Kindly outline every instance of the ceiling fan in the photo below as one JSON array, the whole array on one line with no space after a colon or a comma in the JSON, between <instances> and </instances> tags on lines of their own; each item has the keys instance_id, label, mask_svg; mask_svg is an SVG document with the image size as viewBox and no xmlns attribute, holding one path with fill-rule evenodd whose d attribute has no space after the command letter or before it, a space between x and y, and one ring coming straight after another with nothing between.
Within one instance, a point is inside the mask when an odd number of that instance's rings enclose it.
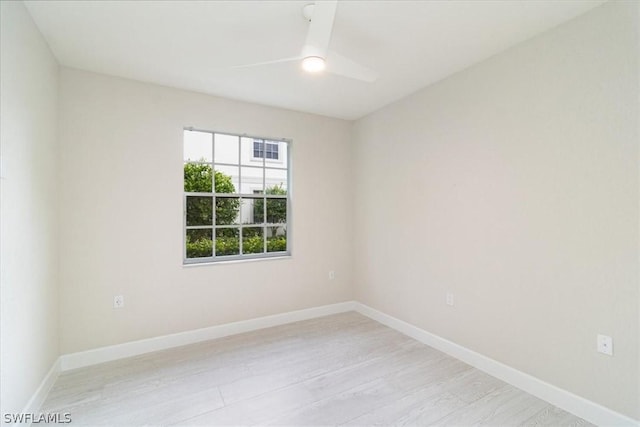
<instances>
[{"instance_id":1,"label":"ceiling fan","mask_svg":"<svg viewBox=\"0 0 640 427\"><path fill-rule=\"evenodd\" d=\"M279 63L301 61L302 69L310 73L318 73L325 70L330 73L365 82L374 82L378 76L376 72L364 66L329 49L329 45L337 6L337 0L325 0L305 5L303 9L303 15L310 23L305 43L299 55L291 57L232 67L233 68L244 68Z\"/></svg>"}]
</instances>

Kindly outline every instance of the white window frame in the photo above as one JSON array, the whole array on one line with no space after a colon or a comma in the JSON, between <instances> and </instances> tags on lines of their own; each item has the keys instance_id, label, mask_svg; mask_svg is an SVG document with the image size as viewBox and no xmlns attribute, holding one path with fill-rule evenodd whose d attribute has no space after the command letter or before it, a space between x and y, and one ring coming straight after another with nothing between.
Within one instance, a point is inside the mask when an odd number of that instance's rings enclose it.
<instances>
[{"instance_id":1,"label":"white window frame","mask_svg":"<svg viewBox=\"0 0 640 427\"><path fill-rule=\"evenodd\" d=\"M238 191L234 193L215 193L215 183L212 183L212 193L185 192L183 183L183 210L182 241L183 265L194 265L212 263L220 263L243 260L277 258L285 256L291 256L292 250L292 182L291 175L292 153L292 140L285 138L260 137L251 135L205 130L186 126L183 130L183 139L182 143L184 148L184 131L192 131L212 134L212 141L211 162L193 161L182 160L182 168L186 163L207 164L212 167L214 180L215 178L215 166L237 166L240 173L238 185L242 185L241 169L248 167L262 169L263 173L263 186L262 195L264 210L262 224L242 224L242 217L237 225L216 225L215 211L216 197L238 198L240 205L240 217L242 208L242 202L243 198L257 199L254 192L243 194ZM253 140L251 148L251 162L259 160L262 165L250 165L242 164L242 138L261 140L265 143L283 143L287 145L287 157L285 166L271 165L267 163L285 163L280 159L257 158L253 156ZM187 226L187 200L189 196L199 196L212 197L212 203L213 209L211 226ZM213 245L211 257L187 258L187 231L191 229L211 229ZM238 164L215 162L215 134L237 137L239 150ZM224 255L216 256L216 230L225 228L237 228L239 232L239 255ZM264 246L262 253L242 254L242 229L262 227ZM268 170L287 170L287 195L272 195L266 194L266 172ZM282 227L286 228L286 251L267 252L267 227ZM286 199L286 222L274 224L267 223L267 199ZM282 154L279 149L279 158Z\"/></svg>"}]
</instances>

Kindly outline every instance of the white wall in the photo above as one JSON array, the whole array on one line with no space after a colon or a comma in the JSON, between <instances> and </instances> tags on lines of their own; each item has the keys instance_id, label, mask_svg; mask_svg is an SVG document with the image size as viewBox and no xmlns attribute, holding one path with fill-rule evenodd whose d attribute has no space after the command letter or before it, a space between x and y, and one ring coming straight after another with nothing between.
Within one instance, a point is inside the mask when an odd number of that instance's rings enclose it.
<instances>
[{"instance_id":1,"label":"white wall","mask_svg":"<svg viewBox=\"0 0 640 427\"><path fill-rule=\"evenodd\" d=\"M80 71L62 68L60 76L60 114L61 174L60 178L61 270L61 353L68 353L114 344L352 299L352 279L350 153L350 122L244 103ZM291 233L293 256L287 259L189 267L182 267L182 224L183 130L185 126L208 130L292 138L292 220ZM126 306L121 310L112 309L113 295L124 294ZM328 270L336 270L336 280L328 280Z\"/></svg>"},{"instance_id":2,"label":"white wall","mask_svg":"<svg viewBox=\"0 0 640 427\"><path fill-rule=\"evenodd\" d=\"M638 128L638 2L608 2L587 14L357 121L354 127L356 300L629 416L640 419L639 325ZM595 352L596 333L613 336L615 356L609 357ZM454 292L455 307L445 305L445 292Z\"/></svg>"},{"instance_id":3,"label":"white wall","mask_svg":"<svg viewBox=\"0 0 640 427\"><path fill-rule=\"evenodd\" d=\"M58 356L58 312L57 285L58 268L57 233L57 88L58 66L47 45L21 2L0 1L1 105L0 137L2 165L0 222L1 306L1 413L21 412Z\"/></svg>"}]
</instances>

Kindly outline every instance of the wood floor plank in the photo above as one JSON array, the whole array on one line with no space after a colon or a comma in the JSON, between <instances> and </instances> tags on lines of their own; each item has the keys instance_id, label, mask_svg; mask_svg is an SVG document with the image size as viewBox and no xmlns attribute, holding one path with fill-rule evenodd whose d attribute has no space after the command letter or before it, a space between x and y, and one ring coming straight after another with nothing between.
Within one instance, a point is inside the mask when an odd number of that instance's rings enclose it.
<instances>
[{"instance_id":1,"label":"wood floor plank","mask_svg":"<svg viewBox=\"0 0 640 427\"><path fill-rule=\"evenodd\" d=\"M551 405L543 401L525 393L520 393L510 404L503 407L487 420L483 425L522 425L533 416Z\"/></svg>"},{"instance_id":2,"label":"wood floor plank","mask_svg":"<svg viewBox=\"0 0 640 427\"><path fill-rule=\"evenodd\" d=\"M142 355L66 372L58 378L41 409L45 412L71 413L73 425L84 426L101 425L124 426L160 425L204 426L279 425L313 426L328 425L362 426L389 425L413 426L428 425L456 426L477 425L514 426L589 426L585 421L511 386L464 363L356 313L351 312L298 322Z\"/></svg>"},{"instance_id":3,"label":"wood floor plank","mask_svg":"<svg viewBox=\"0 0 640 427\"><path fill-rule=\"evenodd\" d=\"M296 411L290 412L267 423L267 425L334 425L338 425L372 410L394 394L395 390L385 384L384 379L377 379L359 386L355 387L331 397L314 403Z\"/></svg>"},{"instance_id":4,"label":"wood floor plank","mask_svg":"<svg viewBox=\"0 0 640 427\"><path fill-rule=\"evenodd\" d=\"M240 425L264 425L266 420L271 420L283 414L303 407L315 401L315 397L301 384L297 384L228 405L218 410L212 411L189 419L183 420L176 425L185 426L217 426Z\"/></svg>"},{"instance_id":5,"label":"wood floor plank","mask_svg":"<svg viewBox=\"0 0 640 427\"><path fill-rule=\"evenodd\" d=\"M552 426L574 427L581 426L579 427L593 426L593 424L589 423L584 420L573 415L561 409L548 404L545 408L524 422L523 425L529 427L547 426L551 427Z\"/></svg>"},{"instance_id":6,"label":"wood floor plank","mask_svg":"<svg viewBox=\"0 0 640 427\"><path fill-rule=\"evenodd\" d=\"M400 426L429 425L458 409L463 407L467 404L450 393L436 388L431 390L427 388L404 396L400 399L394 400L371 411L352 419L343 425L352 427L357 426Z\"/></svg>"}]
</instances>

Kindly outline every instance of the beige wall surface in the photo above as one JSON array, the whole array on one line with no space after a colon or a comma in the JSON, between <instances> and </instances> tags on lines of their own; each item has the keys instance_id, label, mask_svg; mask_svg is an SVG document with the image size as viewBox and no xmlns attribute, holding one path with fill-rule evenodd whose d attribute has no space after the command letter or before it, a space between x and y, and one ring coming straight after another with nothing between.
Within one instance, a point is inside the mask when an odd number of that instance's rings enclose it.
<instances>
[{"instance_id":1,"label":"beige wall surface","mask_svg":"<svg viewBox=\"0 0 640 427\"><path fill-rule=\"evenodd\" d=\"M611 2L561 26L357 121L354 127L355 231L355 279L357 300L567 390L632 417L640 418L639 319L638 54L638 2ZM610 335L614 340L614 357L596 353L596 334ZM455 306L445 305L446 292L454 293Z\"/></svg>"},{"instance_id":2,"label":"beige wall surface","mask_svg":"<svg viewBox=\"0 0 640 427\"><path fill-rule=\"evenodd\" d=\"M0 6L0 66L0 88L1 98L0 131L2 168L0 183L0 245L1 321L0 400L2 413L17 413L24 408L58 356L58 310L57 287L58 265L57 240L57 88L58 66L47 45L21 2L1 1Z\"/></svg>"},{"instance_id":3,"label":"beige wall surface","mask_svg":"<svg viewBox=\"0 0 640 427\"><path fill-rule=\"evenodd\" d=\"M351 239L350 122L239 102L75 70L62 68L60 78L60 134L61 156L60 194L61 268L61 353L68 353L278 313L344 301L352 299L351 275L352 257ZM189 267L182 267L183 221L182 132L187 125L204 130L292 138L292 258ZM112 309L114 295L124 295L125 308L117 310ZM328 270L335 270L335 280L328 280Z\"/></svg>"}]
</instances>

